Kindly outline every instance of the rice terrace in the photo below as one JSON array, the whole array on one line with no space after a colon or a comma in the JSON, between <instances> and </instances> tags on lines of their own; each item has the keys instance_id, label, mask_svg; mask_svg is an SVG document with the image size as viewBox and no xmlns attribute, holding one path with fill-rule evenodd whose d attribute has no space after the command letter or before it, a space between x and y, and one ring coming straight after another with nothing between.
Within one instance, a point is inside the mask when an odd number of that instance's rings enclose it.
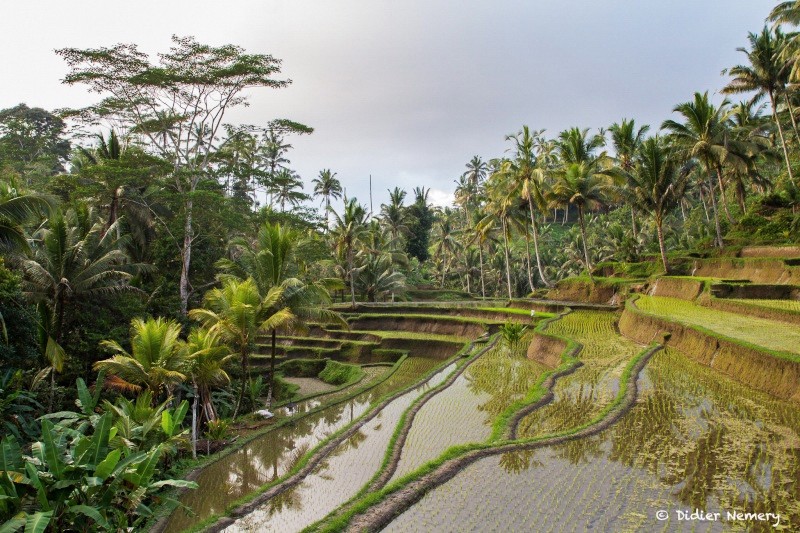
<instances>
[{"instance_id":1,"label":"rice terrace","mask_svg":"<svg viewBox=\"0 0 800 533\"><path fill-rule=\"evenodd\" d=\"M26 3L7 4L0 120L0 533L115 532L657 532L800 531L800 1L740 0L653 2L423 2L207 1L108 5L90 0L79 10L54 0Z\"/></svg>"}]
</instances>

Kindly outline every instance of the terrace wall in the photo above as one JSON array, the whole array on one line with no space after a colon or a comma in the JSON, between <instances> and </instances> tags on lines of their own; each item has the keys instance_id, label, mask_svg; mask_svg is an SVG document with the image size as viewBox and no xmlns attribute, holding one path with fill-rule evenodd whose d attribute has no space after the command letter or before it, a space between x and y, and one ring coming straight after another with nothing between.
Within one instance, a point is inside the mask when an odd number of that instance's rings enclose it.
<instances>
[{"instance_id":1,"label":"terrace wall","mask_svg":"<svg viewBox=\"0 0 800 533\"><path fill-rule=\"evenodd\" d=\"M788 360L751 346L715 336L695 328L642 312L629 303L626 307L620 319L619 326L621 333L643 344L648 344L654 340L662 340L665 333L671 334L667 344L675 348L691 358L745 384L779 397L800 403L800 363Z\"/></svg>"}]
</instances>

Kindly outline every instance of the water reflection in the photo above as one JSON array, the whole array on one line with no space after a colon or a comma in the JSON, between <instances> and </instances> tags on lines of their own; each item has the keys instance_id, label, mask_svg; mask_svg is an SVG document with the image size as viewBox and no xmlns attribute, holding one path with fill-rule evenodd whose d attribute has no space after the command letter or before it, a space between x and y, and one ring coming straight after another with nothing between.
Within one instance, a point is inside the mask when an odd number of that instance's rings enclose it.
<instances>
[{"instance_id":1,"label":"water reflection","mask_svg":"<svg viewBox=\"0 0 800 533\"><path fill-rule=\"evenodd\" d=\"M599 435L532 452L519 452L483 459L466 468L448 483L432 491L389 526L388 531L414 530L417 525L426 524L426 528L447 531L479 528L490 523L501 524L504 530L594 529L600 531L657 530L672 531L740 529L763 532L772 529L767 523L676 522L674 509L698 509L708 512L744 511L781 514L781 521L790 531L800 526L800 407L747 388L669 349L654 356L645 370L645 379L640 380L640 401L616 424ZM657 522L655 511L670 510L671 521Z\"/></svg>"},{"instance_id":2,"label":"water reflection","mask_svg":"<svg viewBox=\"0 0 800 533\"><path fill-rule=\"evenodd\" d=\"M179 509L171 515L166 529L168 533L181 531L211 515L222 513L231 503L264 485L286 474L297 459L328 436L346 425L366 412L372 403L389 393L407 386L442 362L438 359L417 357L411 357L406 360L395 373L384 382L348 401L327 408L304 418L298 418L292 423L264 434L236 451L204 468L196 480L199 485L198 489L184 493L179 500L194 512L196 516L192 516ZM320 405L318 399L299 403L295 413L305 413Z\"/></svg>"}]
</instances>

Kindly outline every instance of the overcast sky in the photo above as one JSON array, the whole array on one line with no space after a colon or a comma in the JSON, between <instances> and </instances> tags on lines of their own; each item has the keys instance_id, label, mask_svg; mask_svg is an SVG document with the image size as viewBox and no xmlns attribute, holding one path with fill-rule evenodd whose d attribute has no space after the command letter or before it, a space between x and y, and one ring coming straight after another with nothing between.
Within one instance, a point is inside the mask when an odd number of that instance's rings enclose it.
<instances>
[{"instance_id":1,"label":"overcast sky","mask_svg":"<svg viewBox=\"0 0 800 533\"><path fill-rule=\"evenodd\" d=\"M199 41L215 45L233 42L254 53L268 53L283 60L283 74L294 82L287 90L257 89L250 93L251 106L230 115L231 122L262 124L273 118L289 118L315 127L314 135L290 140L295 147L289 157L311 193L310 182L323 167L334 170L349 194L368 204L368 176L372 174L375 209L388 198L387 187L430 187L432 200L445 204L471 156L497 157L507 148L503 137L526 124L554 136L567 127L605 127L625 117L657 127L678 103L690 99L694 91L718 91L725 83L719 72L745 59L735 48L746 45L747 32L760 30L775 0L586 0L574 1L382 0L138 1L4 1L0 28L0 109L22 103L47 109L82 106L97 100L83 89L60 84L67 68L52 50L63 47L100 47L128 41L151 53L168 49L170 34L194 35Z\"/></svg>"}]
</instances>

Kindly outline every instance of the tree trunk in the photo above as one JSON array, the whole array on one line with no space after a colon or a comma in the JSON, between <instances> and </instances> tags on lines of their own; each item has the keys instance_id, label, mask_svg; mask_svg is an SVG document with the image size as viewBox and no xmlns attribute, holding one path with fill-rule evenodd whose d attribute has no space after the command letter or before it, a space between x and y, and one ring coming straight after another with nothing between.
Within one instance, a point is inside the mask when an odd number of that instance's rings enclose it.
<instances>
[{"instance_id":1,"label":"tree trunk","mask_svg":"<svg viewBox=\"0 0 800 533\"><path fill-rule=\"evenodd\" d=\"M733 225L734 221L731 215L728 206L727 198L723 181L722 176L722 170L721 165L716 165L716 172L718 180L718 184L720 188L721 199L726 216L729 223Z\"/></svg>"},{"instance_id":2,"label":"tree trunk","mask_svg":"<svg viewBox=\"0 0 800 533\"><path fill-rule=\"evenodd\" d=\"M190 290L189 287L189 274L191 259L193 221L192 220L193 201L190 195L186 202L186 219L184 229L184 236L181 257L182 261L179 287L180 293L181 314L185 317L188 315L188 302Z\"/></svg>"},{"instance_id":3,"label":"tree trunk","mask_svg":"<svg viewBox=\"0 0 800 533\"><path fill-rule=\"evenodd\" d=\"M715 225L716 239L716 245L719 249L723 247L723 242L721 233L721 229L717 207L716 202L716 197L713 190L713 182L711 177L709 173L708 178L708 184L710 188L710 197L712 208L712 213Z\"/></svg>"},{"instance_id":4,"label":"tree trunk","mask_svg":"<svg viewBox=\"0 0 800 533\"><path fill-rule=\"evenodd\" d=\"M247 351L244 347L240 349L240 353L242 364L242 374L241 381L240 392L234 411L232 418L235 420L239 412L244 395L245 388L247 383L247 379L249 372L249 361Z\"/></svg>"},{"instance_id":5,"label":"tree trunk","mask_svg":"<svg viewBox=\"0 0 800 533\"><path fill-rule=\"evenodd\" d=\"M271 348L270 371L270 385L268 393L268 405L271 409L273 399L275 380L275 371L276 349L276 343L277 333L274 328L271 333Z\"/></svg>"},{"instance_id":6,"label":"tree trunk","mask_svg":"<svg viewBox=\"0 0 800 533\"><path fill-rule=\"evenodd\" d=\"M527 227L525 229L526 255L526 263L527 275L529 283L530 290L532 293L535 287L533 279L531 264L530 243L529 235Z\"/></svg>"},{"instance_id":7,"label":"tree trunk","mask_svg":"<svg viewBox=\"0 0 800 533\"><path fill-rule=\"evenodd\" d=\"M794 112L794 108L791 103L788 93L784 92L784 97L786 101L787 105L788 111L792 125L795 136L796 139L800 140L800 132L799 134Z\"/></svg>"},{"instance_id":8,"label":"tree trunk","mask_svg":"<svg viewBox=\"0 0 800 533\"><path fill-rule=\"evenodd\" d=\"M788 151L783 132L783 130L777 115L774 93L770 91L768 94L771 102L773 119L777 126L787 167L787 170L790 181L794 182Z\"/></svg>"},{"instance_id":9,"label":"tree trunk","mask_svg":"<svg viewBox=\"0 0 800 533\"><path fill-rule=\"evenodd\" d=\"M508 298L511 299L512 297L511 287L510 266L510 259L508 238L507 231L507 223L504 215L502 219L504 243L506 270L507 286Z\"/></svg>"},{"instance_id":10,"label":"tree trunk","mask_svg":"<svg viewBox=\"0 0 800 533\"><path fill-rule=\"evenodd\" d=\"M192 457L196 459L197 453L197 422L198 398L199 394L198 392L198 388L195 382L193 382L193 391L194 395L192 407L192 427L191 432L192 434L191 438L192 442Z\"/></svg>"},{"instance_id":11,"label":"tree trunk","mask_svg":"<svg viewBox=\"0 0 800 533\"><path fill-rule=\"evenodd\" d=\"M583 244L583 247L585 259L585 266L590 277L592 268L588 252L586 232L584 216L584 210L582 205L578 205L579 220Z\"/></svg>"},{"instance_id":12,"label":"tree trunk","mask_svg":"<svg viewBox=\"0 0 800 533\"><path fill-rule=\"evenodd\" d=\"M703 191L703 185L701 182L699 189L699 193L701 202L707 222L710 222L711 220L709 215L708 210L707 204L705 200L705 195Z\"/></svg>"},{"instance_id":13,"label":"tree trunk","mask_svg":"<svg viewBox=\"0 0 800 533\"><path fill-rule=\"evenodd\" d=\"M479 242L479 253L480 271L480 275L481 289L482 297L485 298L486 296L484 276L484 264L482 247L482 243Z\"/></svg>"},{"instance_id":14,"label":"tree trunk","mask_svg":"<svg viewBox=\"0 0 800 533\"><path fill-rule=\"evenodd\" d=\"M352 308L355 309L356 305L355 293L354 288L354 279L352 249L352 245L348 252L348 274L350 278L350 282L351 300Z\"/></svg>"},{"instance_id":15,"label":"tree trunk","mask_svg":"<svg viewBox=\"0 0 800 533\"><path fill-rule=\"evenodd\" d=\"M632 205L631 208L631 220L633 235L633 236L635 240L637 234L638 234L636 222L636 213L635 209Z\"/></svg>"},{"instance_id":16,"label":"tree trunk","mask_svg":"<svg viewBox=\"0 0 800 533\"><path fill-rule=\"evenodd\" d=\"M657 233L658 237L660 250L665 274L669 274L669 269L668 265L666 252L663 231L663 221L660 216L656 216Z\"/></svg>"},{"instance_id":17,"label":"tree trunk","mask_svg":"<svg viewBox=\"0 0 800 533\"><path fill-rule=\"evenodd\" d=\"M529 198L530 215L532 227L535 254L536 254L537 267L541 281L549 288L553 286L546 277L543 267L538 242L538 229L533 210L533 207Z\"/></svg>"}]
</instances>

